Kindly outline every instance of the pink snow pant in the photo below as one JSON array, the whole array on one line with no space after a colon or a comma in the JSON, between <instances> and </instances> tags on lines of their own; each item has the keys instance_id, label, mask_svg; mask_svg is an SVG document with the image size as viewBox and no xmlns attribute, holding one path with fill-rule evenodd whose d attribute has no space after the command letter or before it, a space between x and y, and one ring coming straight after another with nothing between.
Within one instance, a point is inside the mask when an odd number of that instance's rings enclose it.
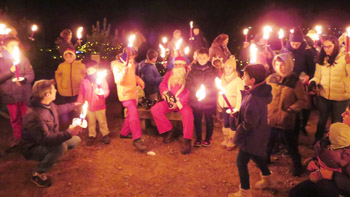
<instances>
[{"instance_id":1,"label":"pink snow pant","mask_svg":"<svg viewBox=\"0 0 350 197\"><path fill-rule=\"evenodd\" d=\"M173 111L179 111L182 117L183 127L183 134L184 138L188 139L192 139L194 126L194 121L192 109L189 105L184 105L182 109L181 110L175 109L177 110L170 110L166 101L161 101L153 106L151 109L152 114L158 130L160 134L170 131L173 128L170 121L169 121L165 115L170 112Z\"/></svg>"},{"instance_id":2,"label":"pink snow pant","mask_svg":"<svg viewBox=\"0 0 350 197\"><path fill-rule=\"evenodd\" d=\"M13 131L13 134L16 139L21 139L21 132L22 124L22 120L28 108L26 104L23 102L18 102L9 104L5 105L7 106L10 116L10 120Z\"/></svg>"},{"instance_id":3,"label":"pink snow pant","mask_svg":"<svg viewBox=\"0 0 350 197\"><path fill-rule=\"evenodd\" d=\"M120 132L120 135L127 136L130 132L131 131L133 139L134 140L141 138L142 133L141 128L140 122L137 110L137 104L136 99L130 99L132 100L122 101L122 105L127 109L127 112L125 120L122 128Z\"/></svg>"}]
</instances>

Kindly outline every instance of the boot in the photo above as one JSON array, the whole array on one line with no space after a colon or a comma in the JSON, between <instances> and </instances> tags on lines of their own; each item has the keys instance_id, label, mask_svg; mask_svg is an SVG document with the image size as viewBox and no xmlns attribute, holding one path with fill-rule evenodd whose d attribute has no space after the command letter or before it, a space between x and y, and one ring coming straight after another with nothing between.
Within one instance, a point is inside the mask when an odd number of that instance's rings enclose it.
<instances>
[{"instance_id":1,"label":"boot","mask_svg":"<svg viewBox=\"0 0 350 197\"><path fill-rule=\"evenodd\" d=\"M257 182L256 183L254 187L254 188L259 189L263 189L268 187L272 187L273 185L273 179L271 175L273 174L267 175L265 176L261 174L260 177L261 175L261 180Z\"/></svg>"},{"instance_id":2,"label":"boot","mask_svg":"<svg viewBox=\"0 0 350 197\"><path fill-rule=\"evenodd\" d=\"M224 128L223 126L222 130L224 138L224 139L221 144L221 147L225 149L226 149L227 144L229 139L228 132L229 132L229 128Z\"/></svg>"},{"instance_id":3,"label":"boot","mask_svg":"<svg viewBox=\"0 0 350 197\"><path fill-rule=\"evenodd\" d=\"M177 134L175 129L173 127L171 130L166 133L166 135L163 140L163 144L164 142L165 144L173 142L177 136L176 136Z\"/></svg>"},{"instance_id":4,"label":"boot","mask_svg":"<svg viewBox=\"0 0 350 197\"><path fill-rule=\"evenodd\" d=\"M228 196L229 197L252 197L252 194L250 189L242 189L240 188L238 192L234 193L230 193Z\"/></svg>"},{"instance_id":5,"label":"boot","mask_svg":"<svg viewBox=\"0 0 350 197\"><path fill-rule=\"evenodd\" d=\"M91 146L95 143L95 139L97 138L94 137L88 137L87 141L86 142L86 146Z\"/></svg>"},{"instance_id":6,"label":"boot","mask_svg":"<svg viewBox=\"0 0 350 197\"><path fill-rule=\"evenodd\" d=\"M103 136L102 139L103 143L106 144L110 144L110 137L108 133L107 135Z\"/></svg>"},{"instance_id":7,"label":"boot","mask_svg":"<svg viewBox=\"0 0 350 197\"><path fill-rule=\"evenodd\" d=\"M234 143L233 142L234 137L235 135L235 131L234 131L229 128L227 128L228 132L228 142L226 146L226 150L231 151L235 149L236 147Z\"/></svg>"},{"instance_id":8,"label":"boot","mask_svg":"<svg viewBox=\"0 0 350 197\"><path fill-rule=\"evenodd\" d=\"M137 139L133 141L133 145L141 152L143 152L147 150L147 146L145 145L144 144L142 140L141 139L140 137L139 139Z\"/></svg>"},{"instance_id":9,"label":"boot","mask_svg":"<svg viewBox=\"0 0 350 197\"><path fill-rule=\"evenodd\" d=\"M184 139L181 152L183 154L187 154L191 152L191 139L188 139L184 138Z\"/></svg>"}]
</instances>

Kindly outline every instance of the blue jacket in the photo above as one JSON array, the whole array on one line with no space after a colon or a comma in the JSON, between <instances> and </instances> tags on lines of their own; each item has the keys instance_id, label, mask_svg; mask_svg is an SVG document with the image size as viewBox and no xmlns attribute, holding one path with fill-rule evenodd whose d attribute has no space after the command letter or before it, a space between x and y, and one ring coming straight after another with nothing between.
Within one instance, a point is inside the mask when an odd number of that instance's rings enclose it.
<instances>
[{"instance_id":1,"label":"blue jacket","mask_svg":"<svg viewBox=\"0 0 350 197\"><path fill-rule=\"evenodd\" d=\"M250 154L262 157L266 156L266 147L270 134L270 129L268 125L267 118L267 105L272 101L271 86L266 84L265 81L256 86L254 89L246 91L242 91L242 100L240 109L239 114L238 124L235 137L234 142L241 150Z\"/></svg>"},{"instance_id":2,"label":"blue jacket","mask_svg":"<svg viewBox=\"0 0 350 197\"><path fill-rule=\"evenodd\" d=\"M140 62L138 66L137 72L136 74L141 77L144 82L145 82L145 86L144 90L146 97L157 92L159 92L159 86L163 78L158 71L155 65L150 63L146 63L145 59L144 61Z\"/></svg>"}]
</instances>

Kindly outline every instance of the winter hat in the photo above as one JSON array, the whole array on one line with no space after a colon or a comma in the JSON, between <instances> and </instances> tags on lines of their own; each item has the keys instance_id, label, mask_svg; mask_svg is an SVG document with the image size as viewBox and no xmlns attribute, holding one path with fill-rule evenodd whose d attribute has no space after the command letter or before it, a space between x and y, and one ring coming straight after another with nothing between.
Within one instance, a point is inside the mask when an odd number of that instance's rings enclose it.
<instances>
[{"instance_id":1,"label":"winter hat","mask_svg":"<svg viewBox=\"0 0 350 197\"><path fill-rule=\"evenodd\" d=\"M175 56L174 64L185 64L186 66L186 58L181 56L177 56L176 58Z\"/></svg>"},{"instance_id":2,"label":"winter hat","mask_svg":"<svg viewBox=\"0 0 350 197\"><path fill-rule=\"evenodd\" d=\"M348 124L341 123L337 122L339 123L335 123L330 126L329 137L329 139L331 143L330 148L334 150L335 149L339 149L347 147L350 147L350 126L346 125Z\"/></svg>"},{"instance_id":3,"label":"winter hat","mask_svg":"<svg viewBox=\"0 0 350 197\"><path fill-rule=\"evenodd\" d=\"M233 56L233 58L229 58L225 63L224 66L227 67L229 66L234 68L236 71L236 60Z\"/></svg>"},{"instance_id":4,"label":"winter hat","mask_svg":"<svg viewBox=\"0 0 350 197\"><path fill-rule=\"evenodd\" d=\"M88 59L90 60L83 61L83 62L85 65L86 69L91 68L89 67L97 66L97 62L94 60Z\"/></svg>"},{"instance_id":5,"label":"winter hat","mask_svg":"<svg viewBox=\"0 0 350 197\"><path fill-rule=\"evenodd\" d=\"M39 80L35 82L32 88L33 97L39 99L43 99L46 93L50 90L52 85L55 85L55 81L52 79L50 80Z\"/></svg>"},{"instance_id":6,"label":"winter hat","mask_svg":"<svg viewBox=\"0 0 350 197\"><path fill-rule=\"evenodd\" d=\"M294 66L294 62L292 57L291 54L287 53L281 53L283 54L276 55L274 58L272 64L273 62L273 67L276 72L277 72L275 68L275 62L278 61L282 60L283 61L285 65L286 75L289 75L293 70Z\"/></svg>"},{"instance_id":7,"label":"winter hat","mask_svg":"<svg viewBox=\"0 0 350 197\"><path fill-rule=\"evenodd\" d=\"M244 73L245 71L249 76L251 78L255 78L255 84L256 84L260 83L266 79L266 70L264 66L265 65L259 64L249 64L251 65L247 65L244 69Z\"/></svg>"},{"instance_id":8,"label":"winter hat","mask_svg":"<svg viewBox=\"0 0 350 197\"><path fill-rule=\"evenodd\" d=\"M213 57L211 61L211 62L213 66L216 61L220 61L222 65L223 63L223 58L217 57Z\"/></svg>"},{"instance_id":9,"label":"winter hat","mask_svg":"<svg viewBox=\"0 0 350 197\"><path fill-rule=\"evenodd\" d=\"M75 59L76 57L76 55L74 50L69 48L67 48L64 52L63 57L68 53L72 54L74 57Z\"/></svg>"},{"instance_id":10,"label":"winter hat","mask_svg":"<svg viewBox=\"0 0 350 197\"><path fill-rule=\"evenodd\" d=\"M303 42L304 38L303 39L303 35L300 29L298 28L294 28L294 33L291 33L289 37L289 41L292 42Z\"/></svg>"}]
</instances>

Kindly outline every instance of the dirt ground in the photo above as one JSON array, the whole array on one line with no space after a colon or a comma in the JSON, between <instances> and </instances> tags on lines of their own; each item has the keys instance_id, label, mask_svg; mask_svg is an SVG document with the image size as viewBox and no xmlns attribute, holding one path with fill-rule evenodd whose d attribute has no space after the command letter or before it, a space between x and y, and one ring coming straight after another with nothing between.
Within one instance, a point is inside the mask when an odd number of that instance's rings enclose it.
<instances>
[{"instance_id":1,"label":"dirt ground","mask_svg":"<svg viewBox=\"0 0 350 197\"><path fill-rule=\"evenodd\" d=\"M180 144L179 140L169 144L162 144L162 136L156 135L144 134L143 137L150 150L155 152L156 156L150 156L138 152L132 145L132 139L120 139L119 134L123 121L121 117L121 110L120 103L115 102L116 98L111 97L108 103L107 115L112 138L111 144L105 145L98 143L89 147L85 146L87 131L83 135L83 141L77 148L67 152L49 172L53 180L53 185L48 188L39 188L30 181L32 169L36 166L37 162L25 160L18 151L7 154L3 153L8 146L8 139L12 134L9 120L0 118L0 152L2 156L0 160L0 196L226 196L230 193L238 190L239 184L238 172L235 162L237 154L237 150L229 152L219 147L222 137L221 128L215 128L212 145L208 147L195 148L190 155L181 155L180 150ZM291 159L276 155L275 161L270 166L277 184L274 189L252 190L255 196L287 196L291 187L308 178L305 173L300 177L291 177ZM312 154L310 146L314 137L308 137L300 136L300 144L299 149L303 159ZM250 161L249 168L251 185L259 180L259 169ZM317 119L317 114L313 112L307 129L312 136L315 130Z\"/></svg>"}]
</instances>

